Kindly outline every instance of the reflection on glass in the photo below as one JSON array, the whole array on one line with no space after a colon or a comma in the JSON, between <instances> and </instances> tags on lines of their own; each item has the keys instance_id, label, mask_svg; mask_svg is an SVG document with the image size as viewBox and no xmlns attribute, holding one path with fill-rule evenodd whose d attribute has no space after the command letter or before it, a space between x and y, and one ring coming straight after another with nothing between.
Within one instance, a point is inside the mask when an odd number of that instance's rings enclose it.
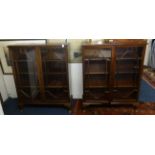
<instances>
[{"instance_id":1,"label":"reflection on glass","mask_svg":"<svg viewBox=\"0 0 155 155\"><path fill-rule=\"evenodd\" d=\"M20 91L23 97L30 98L37 98L35 97L39 96L38 83L38 78L36 66L35 61L36 57L35 56L35 50L32 48L18 48L14 53L16 60L15 58L14 62L16 66L18 82L19 82Z\"/></svg>"}]
</instances>

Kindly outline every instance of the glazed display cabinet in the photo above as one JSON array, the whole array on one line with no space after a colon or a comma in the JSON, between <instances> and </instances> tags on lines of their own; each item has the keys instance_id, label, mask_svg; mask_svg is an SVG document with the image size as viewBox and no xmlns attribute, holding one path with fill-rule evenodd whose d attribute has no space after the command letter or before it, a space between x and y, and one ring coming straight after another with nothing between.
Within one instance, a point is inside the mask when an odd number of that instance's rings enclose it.
<instances>
[{"instance_id":1,"label":"glazed display cabinet","mask_svg":"<svg viewBox=\"0 0 155 155\"><path fill-rule=\"evenodd\" d=\"M82 46L83 64L83 106L92 105L102 104L129 103L137 103L139 94L140 84L142 72L144 56L146 47L146 41L140 41L142 42L122 43L110 43L97 45L93 44L86 44Z\"/></svg>"},{"instance_id":2,"label":"glazed display cabinet","mask_svg":"<svg viewBox=\"0 0 155 155\"><path fill-rule=\"evenodd\" d=\"M19 102L18 103L20 108L24 108L24 105L45 105L64 106L68 108L70 107L70 101L68 77L68 45L48 45L50 46L44 45L20 45L16 46L9 46L10 55L12 63L14 76L15 80L18 97Z\"/></svg>"}]
</instances>

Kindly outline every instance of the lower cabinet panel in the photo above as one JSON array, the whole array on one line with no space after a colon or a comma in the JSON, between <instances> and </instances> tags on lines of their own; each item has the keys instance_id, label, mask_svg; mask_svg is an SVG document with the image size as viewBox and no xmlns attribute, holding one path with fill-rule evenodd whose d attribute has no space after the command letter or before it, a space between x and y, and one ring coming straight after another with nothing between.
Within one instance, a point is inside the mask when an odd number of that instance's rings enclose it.
<instances>
[{"instance_id":1,"label":"lower cabinet panel","mask_svg":"<svg viewBox=\"0 0 155 155\"><path fill-rule=\"evenodd\" d=\"M112 94L114 102L116 100L136 100L138 97L138 89L134 88L115 88L117 89L113 89L113 93Z\"/></svg>"},{"instance_id":2,"label":"lower cabinet panel","mask_svg":"<svg viewBox=\"0 0 155 155\"><path fill-rule=\"evenodd\" d=\"M45 95L46 99L58 100L61 99L59 100L68 99L68 90L66 89L52 89L50 88L45 90Z\"/></svg>"}]
</instances>

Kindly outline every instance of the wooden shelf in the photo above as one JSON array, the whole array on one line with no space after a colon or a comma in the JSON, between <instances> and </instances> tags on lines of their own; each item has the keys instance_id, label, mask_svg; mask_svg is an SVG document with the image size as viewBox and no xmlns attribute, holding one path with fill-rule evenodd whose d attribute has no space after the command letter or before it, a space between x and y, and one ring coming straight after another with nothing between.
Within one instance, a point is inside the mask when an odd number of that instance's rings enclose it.
<instances>
[{"instance_id":1,"label":"wooden shelf","mask_svg":"<svg viewBox=\"0 0 155 155\"><path fill-rule=\"evenodd\" d=\"M65 60L59 59L49 59L51 60L46 59L48 60L43 60L43 62L65 62Z\"/></svg>"},{"instance_id":2,"label":"wooden shelf","mask_svg":"<svg viewBox=\"0 0 155 155\"><path fill-rule=\"evenodd\" d=\"M108 88L108 86L106 85L98 85L100 84L96 85L91 85L93 84L89 85L91 84L86 84L85 87L87 89L92 88L96 89L94 88Z\"/></svg>"},{"instance_id":3,"label":"wooden shelf","mask_svg":"<svg viewBox=\"0 0 155 155\"><path fill-rule=\"evenodd\" d=\"M13 62L29 62L34 63L33 60L29 60L25 59L21 60L22 59L18 60L13 60Z\"/></svg>"},{"instance_id":4,"label":"wooden shelf","mask_svg":"<svg viewBox=\"0 0 155 155\"><path fill-rule=\"evenodd\" d=\"M37 84L36 86L30 85L21 85L23 86L19 85L18 84L17 88L39 88L39 86Z\"/></svg>"},{"instance_id":5,"label":"wooden shelf","mask_svg":"<svg viewBox=\"0 0 155 155\"><path fill-rule=\"evenodd\" d=\"M110 73L106 72L86 72L85 75L108 75Z\"/></svg>"},{"instance_id":6,"label":"wooden shelf","mask_svg":"<svg viewBox=\"0 0 155 155\"><path fill-rule=\"evenodd\" d=\"M85 58L84 61L111 61L111 59L109 58Z\"/></svg>"},{"instance_id":7,"label":"wooden shelf","mask_svg":"<svg viewBox=\"0 0 155 155\"><path fill-rule=\"evenodd\" d=\"M104 100L100 100L92 99L88 99L86 98L83 103L85 105L94 105L95 102L95 106L97 103L97 105L104 104L108 104L109 103L106 99Z\"/></svg>"},{"instance_id":8,"label":"wooden shelf","mask_svg":"<svg viewBox=\"0 0 155 155\"><path fill-rule=\"evenodd\" d=\"M65 75L67 73L65 72L44 72L44 74L53 75Z\"/></svg>"},{"instance_id":9,"label":"wooden shelf","mask_svg":"<svg viewBox=\"0 0 155 155\"><path fill-rule=\"evenodd\" d=\"M137 88L139 86L133 85L115 85L114 88Z\"/></svg>"},{"instance_id":10,"label":"wooden shelf","mask_svg":"<svg viewBox=\"0 0 155 155\"><path fill-rule=\"evenodd\" d=\"M35 75L37 73L32 72L34 73L22 72L17 73L20 75Z\"/></svg>"},{"instance_id":11,"label":"wooden shelf","mask_svg":"<svg viewBox=\"0 0 155 155\"><path fill-rule=\"evenodd\" d=\"M67 86L68 85L63 83L65 82L58 81L55 81L51 82L47 83L49 84L45 84L45 87L48 88L66 88Z\"/></svg>"},{"instance_id":12,"label":"wooden shelf","mask_svg":"<svg viewBox=\"0 0 155 155\"><path fill-rule=\"evenodd\" d=\"M67 88L67 85L48 85L46 86L44 87L46 88Z\"/></svg>"},{"instance_id":13,"label":"wooden shelf","mask_svg":"<svg viewBox=\"0 0 155 155\"><path fill-rule=\"evenodd\" d=\"M133 83L133 82L128 83L130 82L126 83L127 82L117 82L115 81L114 87L117 88L119 87L124 88L135 88L139 86L134 84Z\"/></svg>"},{"instance_id":14,"label":"wooden shelf","mask_svg":"<svg viewBox=\"0 0 155 155\"><path fill-rule=\"evenodd\" d=\"M102 77L99 78L101 79L97 79L95 78L93 79L87 78L85 82L85 88L103 88L107 87L108 83L107 85L107 79L103 80L102 81Z\"/></svg>"},{"instance_id":15,"label":"wooden shelf","mask_svg":"<svg viewBox=\"0 0 155 155\"><path fill-rule=\"evenodd\" d=\"M126 71L128 72L115 72L116 77L117 75L118 74L138 74L138 72L130 72Z\"/></svg>"},{"instance_id":16,"label":"wooden shelf","mask_svg":"<svg viewBox=\"0 0 155 155\"><path fill-rule=\"evenodd\" d=\"M129 60L131 61L134 60L132 61L143 60L141 58L116 58L116 61L125 61Z\"/></svg>"}]
</instances>

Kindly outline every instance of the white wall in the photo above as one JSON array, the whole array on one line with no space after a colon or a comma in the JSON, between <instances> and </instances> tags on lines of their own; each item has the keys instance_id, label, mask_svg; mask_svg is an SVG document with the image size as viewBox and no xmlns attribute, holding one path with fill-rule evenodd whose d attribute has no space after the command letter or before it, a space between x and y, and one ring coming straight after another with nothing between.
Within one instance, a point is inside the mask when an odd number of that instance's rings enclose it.
<instances>
[{"instance_id":1,"label":"white wall","mask_svg":"<svg viewBox=\"0 0 155 155\"><path fill-rule=\"evenodd\" d=\"M145 52L144 65L148 65L149 57L151 48L151 44L152 40L150 38L147 42L146 52Z\"/></svg>"},{"instance_id":2,"label":"white wall","mask_svg":"<svg viewBox=\"0 0 155 155\"><path fill-rule=\"evenodd\" d=\"M2 110L2 105L1 104L2 104L0 100L0 114L0 115L4 115L3 108Z\"/></svg>"},{"instance_id":3,"label":"white wall","mask_svg":"<svg viewBox=\"0 0 155 155\"><path fill-rule=\"evenodd\" d=\"M73 96L74 99L82 98L83 90L83 82L82 78L83 80L82 71L82 63L73 63L69 64L69 79L70 87L70 91Z\"/></svg>"},{"instance_id":4,"label":"white wall","mask_svg":"<svg viewBox=\"0 0 155 155\"><path fill-rule=\"evenodd\" d=\"M16 90L15 83L13 75L4 75L4 79L7 91L9 97L13 98L17 98L17 94Z\"/></svg>"},{"instance_id":5,"label":"white wall","mask_svg":"<svg viewBox=\"0 0 155 155\"><path fill-rule=\"evenodd\" d=\"M4 79L1 68L0 66L0 90L2 97L3 101L6 101L8 97L8 93L6 87Z\"/></svg>"}]
</instances>

